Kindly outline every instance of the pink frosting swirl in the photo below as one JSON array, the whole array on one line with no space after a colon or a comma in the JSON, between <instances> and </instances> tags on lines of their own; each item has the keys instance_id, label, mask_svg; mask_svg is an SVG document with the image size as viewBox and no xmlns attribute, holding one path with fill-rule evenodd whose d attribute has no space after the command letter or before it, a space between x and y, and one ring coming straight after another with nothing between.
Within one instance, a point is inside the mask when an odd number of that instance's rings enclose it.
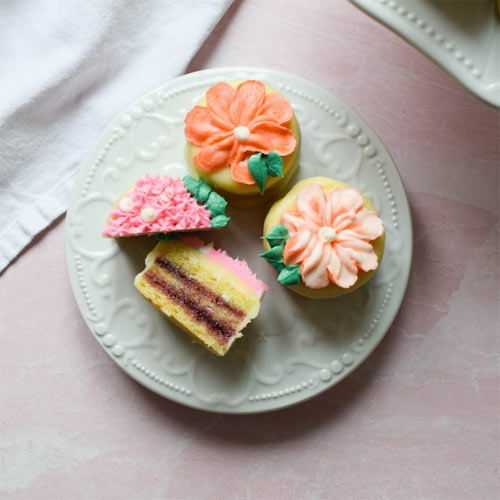
<instances>
[{"instance_id":1,"label":"pink frosting swirl","mask_svg":"<svg viewBox=\"0 0 500 500\"><path fill-rule=\"evenodd\" d=\"M383 234L384 230L381 220L375 212L364 207L362 194L354 188L337 188L325 194L323 187L313 182L298 194L296 202L296 211L287 211L282 214L281 221L289 231L290 237L285 244L283 256L285 265L300 264L300 272L304 284L311 289L323 288L333 283L342 288L348 288L354 285L358 278L358 270L368 271L378 269L378 258L370 242Z\"/></svg>"},{"instance_id":2,"label":"pink frosting swirl","mask_svg":"<svg viewBox=\"0 0 500 500\"><path fill-rule=\"evenodd\" d=\"M129 236L142 234L161 233L206 229L211 227L210 217L212 213L204 206L199 204L186 189L183 180L171 178L167 175L159 176L151 176L147 175L136 181L131 191L127 192L112 209L107 223L102 231L103 236L112 237Z\"/></svg>"}]
</instances>

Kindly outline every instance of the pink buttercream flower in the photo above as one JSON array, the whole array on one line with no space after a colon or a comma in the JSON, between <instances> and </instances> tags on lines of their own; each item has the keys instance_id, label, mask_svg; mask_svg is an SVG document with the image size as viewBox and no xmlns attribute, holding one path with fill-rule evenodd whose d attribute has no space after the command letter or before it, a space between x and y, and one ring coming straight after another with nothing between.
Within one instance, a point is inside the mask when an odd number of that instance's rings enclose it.
<instances>
[{"instance_id":1,"label":"pink buttercream flower","mask_svg":"<svg viewBox=\"0 0 500 500\"><path fill-rule=\"evenodd\" d=\"M211 227L210 213L205 206L199 205L186 189L182 180L172 178L166 175L162 176L146 176L137 180L132 190L126 194L112 210L107 224L102 231L103 236L114 237L156 233L164 233L188 230L207 229Z\"/></svg>"},{"instance_id":2,"label":"pink buttercream flower","mask_svg":"<svg viewBox=\"0 0 500 500\"><path fill-rule=\"evenodd\" d=\"M284 247L284 265L300 264L300 272L304 284L311 289L323 288L333 283L342 288L348 288L354 285L358 277L358 269L365 271L375 270L378 266L378 258L370 242L383 234L384 230L381 220L375 212L364 207L362 194L354 188L337 188L325 194L322 185L312 183L297 195L296 210L283 213L281 221L289 231L290 236Z\"/></svg>"}]
</instances>

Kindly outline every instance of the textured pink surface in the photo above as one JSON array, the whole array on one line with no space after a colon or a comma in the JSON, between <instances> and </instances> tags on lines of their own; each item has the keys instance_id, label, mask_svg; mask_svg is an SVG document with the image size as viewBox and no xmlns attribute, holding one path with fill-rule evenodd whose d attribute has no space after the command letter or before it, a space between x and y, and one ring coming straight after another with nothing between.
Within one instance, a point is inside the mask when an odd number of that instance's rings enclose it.
<instances>
[{"instance_id":1,"label":"textured pink surface","mask_svg":"<svg viewBox=\"0 0 500 500\"><path fill-rule=\"evenodd\" d=\"M269 289L262 281L258 279L254 272L250 269L246 261L232 258L227 253L227 252L221 249L212 249L206 256L223 266L227 268L244 282L253 290L256 295L260 296Z\"/></svg>"},{"instance_id":2,"label":"textured pink surface","mask_svg":"<svg viewBox=\"0 0 500 500\"><path fill-rule=\"evenodd\" d=\"M204 206L199 204L187 190L182 179L172 178L168 175L158 176L146 176L136 180L134 185L111 211L108 222L102 230L102 235L109 237L115 237L157 233L166 233L180 231L190 231L200 229L207 229L211 227L210 218L211 214ZM152 210L153 216L151 221L144 218L143 210ZM121 207L125 199L131 206Z\"/></svg>"},{"instance_id":3,"label":"textured pink surface","mask_svg":"<svg viewBox=\"0 0 500 500\"><path fill-rule=\"evenodd\" d=\"M188 69L244 63L283 69L303 76L327 88L358 110L371 124L391 152L402 173L412 207L415 235L414 261L408 292L393 327L371 357L344 382L309 402L287 410L256 416L219 416L188 409L154 395L123 374L92 338L73 300L65 270L63 225L59 223L21 256L0 278L1 382L0 386L1 436L0 497L12 499L219 499L342 498L365 499L498 499L499 483L499 264L498 257L499 113L476 99L410 46L344 1L248 0L233 7Z\"/></svg>"}]
</instances>

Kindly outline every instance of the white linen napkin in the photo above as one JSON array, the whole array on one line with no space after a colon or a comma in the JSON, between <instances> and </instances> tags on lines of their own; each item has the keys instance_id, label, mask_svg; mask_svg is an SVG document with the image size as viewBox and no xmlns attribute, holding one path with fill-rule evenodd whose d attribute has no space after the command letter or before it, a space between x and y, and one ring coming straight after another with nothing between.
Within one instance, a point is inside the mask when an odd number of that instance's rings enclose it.
<instances>
[{"instance_id":1,"label":"white linen napkin","mask_svg":"<svg viewBox=\"0 0 500 500\"><path fill-rule=\"evenodd\" d=\"M75 171L108 121L136 98L184 72L191 59L230 4L232 0L46 0L21 0L0 3L0 273L35 236L65 211Z\"/></svg>"}]
</instances>

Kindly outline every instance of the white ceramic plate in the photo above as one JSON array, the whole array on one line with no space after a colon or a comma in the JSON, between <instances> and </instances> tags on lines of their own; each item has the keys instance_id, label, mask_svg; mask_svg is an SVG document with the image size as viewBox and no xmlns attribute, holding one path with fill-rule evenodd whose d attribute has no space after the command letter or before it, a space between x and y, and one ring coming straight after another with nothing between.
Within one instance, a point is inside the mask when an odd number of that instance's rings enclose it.
<instances>
[{"instance_id":1,"label":"white ceramic plate","mask_svg":"<svg viewBox=\"0 0 500 500\"><path fill-rule=\"evenodd\" d=\"M500 23L494 0L350 0L371 16L386 25L440 65L470 91L492 105L500 107Z\"/></svg>"},{"instance_id":2,"label":"white ceramic plate","mask_svg":"<svg viewBox=\"0 0 500 500\"><path fill-rule=\"evenodd\" d=\"M87 324L105 351L134 379L163 396L185 405L215 412L240 413L263 412L289 406L313 397L336 383L357 367L383 338L398 310L408 281L412 249L411 220L404 189L391 157L369 126L342 102L312 83L282 72L245 68L219 68L185 75L139 99L109 125L82 166L73 191L67 218L67 263L74 295ZM340 179L358 187L373 200L383 219L387 234L385 255L375 278L359 290L339 299L327 301L311 300L296 295L277 283L273 269L260 257L262 228L265 210L229 210L232 220L228 227L209 236L234 256L242 256L270 287L258 317L245 331L244 338L236 341L228 355L220 359L191 341L139 295L133 285L134 276L143 269L145 256L155 243L154 238L142 237L119 241L100 237L100 230L116 197L137 178L147 173L180 176L185 174L183 120L186 113L211 85L219 80L257 78L277 89L291 101L302 130L301 167L296 179L324 175Z\"/></svg>"}]
</instances>

